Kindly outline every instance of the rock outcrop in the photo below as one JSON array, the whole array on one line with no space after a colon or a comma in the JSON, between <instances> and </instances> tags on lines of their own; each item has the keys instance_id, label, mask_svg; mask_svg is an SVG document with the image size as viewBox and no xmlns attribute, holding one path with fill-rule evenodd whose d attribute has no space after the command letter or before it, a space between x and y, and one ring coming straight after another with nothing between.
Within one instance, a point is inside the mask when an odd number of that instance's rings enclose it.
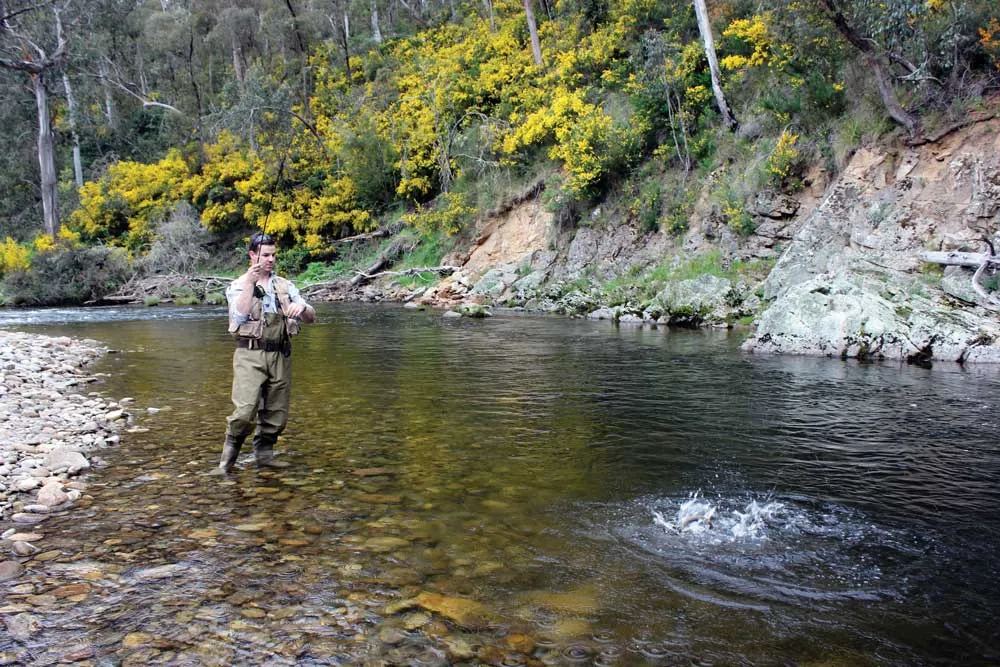
<instances>
[{"instance_id":1,"label":"rock outcrop","mask_svg":"<svg viewBox=\"0 0 1000 667\"><path fill-rule=\"evenodd\" d=\"M728 227L710 203L711 175L682 238L662 231L643 232L627 212L598 206L570 225L544 208L539 183L511 205L484 218L462 250L442 261L461 268L428 290L412 290L391 284L366 287L362 300L399 300L460 313L470 305L510 307L627 323L678 326L724 325L755 320L756 328L743 347L748 352L925 361L1000 362L1000 303L995 274L987 277L988 289L973 289L973 268L930 264L921 260L923 251L987 252L986 238L995 238L1000 225L1000 119L989 117L923 146L876 146L858 150L835 179L818 167L806 174L806 189L794 195L761 191L746 211L753 218L754 234L744 237ZM729 278L672 270L705 255L714 257ZM764 264L776 262L766 279L725 270L735 262ZM655 273L669 275L651 289Z\"/></svg>"},{"instance_id":2,"label":"rock outcrop","mask_svg":"<svg viewBox=\"0 0 1000 667\"><path fill-rule=\"evenodd\" d=\"M814 212L805 219L762 287L767 309L761 314L755 334L743 345L745 350L757 352L916 360L921 361L1000 362L1000 320L997 303L979 296L971 286L973 270L961 267L943 267L921 263L922 250L984 251L985 239L997 231L1000 206L1000 123L994 120L973 125L946 138L941 143L895 152L888 150L860 150Z\"/></svg>"}]
</instances>

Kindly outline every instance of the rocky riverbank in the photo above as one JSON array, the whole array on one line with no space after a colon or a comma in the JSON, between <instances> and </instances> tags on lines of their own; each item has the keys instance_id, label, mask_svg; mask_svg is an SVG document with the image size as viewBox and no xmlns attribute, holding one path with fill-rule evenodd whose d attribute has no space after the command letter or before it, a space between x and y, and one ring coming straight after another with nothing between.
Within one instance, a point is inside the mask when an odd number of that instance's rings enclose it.
<instances>
[{"instance_id":1,"label":"rocky riverbank","mask_svg":"<svg viewBox=\"0 0 1000 667\"><path fill-rule=\"evenodd\" d=\"M110 351L93 340L52 337L0 330L0 520L0 549L0 581L18 577L23 568L18 559L30 556L39 550L37 543L45 537L40 526L52 512L67 509L85 493L86 485L76 477L92 465L100 463L99 451L118 444L120 431L131 418L125 407L130 400L113 401L84 389L101 376L87 373L86 367Z\"/></svg>"},{"instance_id":2,"label":"rocky riverbank","mask_svg":"<svg viewBox=\"0 0 1000 667\"><path fill-rule=\"evenodd\" d=\"M753 234L740 235L729 228L709 195L710 177L681 236L663 230L642 231L625 211L599 205L575 222L561 221L545 208L537 188L496 215L483 218L468 240L440 263L453 269L443 280L424 289L389 274L369 283L353 279L310 295L317 300L403 301L415 306L443 308L447 313L480 316L500 307L656 326L728 326L754 323L744 349L749 352L915 362L1000 363L1000 271L994 258L980 270L970 265L942 265L927 254L967 253L993 257L1000 215L1000 121L992 112L933 142L914 147L897 140L858 149L835 175L817 167L804 181L804 190L789 194L763 190L746 213L753 219Z\"/></svg>"}]
</instances>

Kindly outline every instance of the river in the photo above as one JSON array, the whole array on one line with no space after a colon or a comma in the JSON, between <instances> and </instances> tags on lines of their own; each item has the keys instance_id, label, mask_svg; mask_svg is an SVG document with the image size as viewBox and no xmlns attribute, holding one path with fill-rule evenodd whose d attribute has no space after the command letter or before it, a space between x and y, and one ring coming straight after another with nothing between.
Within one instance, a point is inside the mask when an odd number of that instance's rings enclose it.
<instances>
[{"instance_id":1,"label":"river","mask_svg":"<svg viewBox=\"0 0 1000 667\"><path fill-rule=\"evenodd\" d=\"M91 370L109 375L88 388L116 399L131 397L136 429L124 433L120 447L99 451L83 501L45 522L45 556L26 563L31 595L6 593L6 602L28 599L45 621L27 646L0 636L0 650L28 650L38 664L50 664L85 645L92 664L503 665L985 665L1000 662L1000 368L746 356L738 332L653 329L511 314L476 321L398 307L320 304L317 321L296 339L291 421L278 446L290 468L259 473L248 459L228 481L204 475L218 460L229 402L231 343L219 308L130 308L0 311L0 325L38 333L95 338L116 351Z\"/></svg>"}]
</instances>

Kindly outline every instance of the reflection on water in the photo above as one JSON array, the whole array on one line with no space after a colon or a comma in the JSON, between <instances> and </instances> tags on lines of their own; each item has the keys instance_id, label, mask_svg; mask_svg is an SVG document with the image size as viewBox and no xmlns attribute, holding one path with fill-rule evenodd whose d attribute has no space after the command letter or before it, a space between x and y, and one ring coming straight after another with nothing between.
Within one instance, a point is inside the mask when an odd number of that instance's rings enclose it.
<instances>
[{"instance_id":1,"label":"reflection on water","mask_svg":"<svg viewBox=\"0 0 1000 667\"><path fill-rule=\"evenodd\" d=\"M113 375L100 389L112 397L134 396L143 432L126 434L120 449L101 452L108 467L91 472L88 502L43 524L47 557L28 561L30 588L7 594L4 602L44 613L44 628L28 645L36 660L64 656L84 643L101 659L180 664L674 664L993 664L1000 655L997 633L1000 444L996 441L1000 380L995 368L915 367L743 356L732 333L617 328L601 323L518 317L455 321L397 308L321 306L319 321L297 340L291 423L281 443L291 468L260 474L249 463L223 483L203 475L216 462L228 407L231 349L221 309L116 309L107 321L76 313L7 323L44 332L92 337L124 351L102 363ZM21 646L0 638L0 651Z\"/></svg>"}]
</instances>

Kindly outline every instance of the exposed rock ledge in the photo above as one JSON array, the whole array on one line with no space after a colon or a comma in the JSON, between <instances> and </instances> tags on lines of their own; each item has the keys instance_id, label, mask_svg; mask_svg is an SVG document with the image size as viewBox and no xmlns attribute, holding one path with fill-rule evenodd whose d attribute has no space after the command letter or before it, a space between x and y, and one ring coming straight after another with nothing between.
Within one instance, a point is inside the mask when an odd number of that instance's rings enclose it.
<instances>
[{"instance_id":1,"label":"exposed rock ledge","mask_svg":"<svg viewBox=\"0 0 1000 667\"><path fill-rule=\"evenodd\" d=\"M1000 320L995 303L987 302L971 288L972 269L956 267L941 268L920 263L921 250L984 251L984 237L996 235L1000 205L1000 122L990 121L975 125L934 144L901 153L860 151L814 212L806 218L765 282L763 296L769 305L760 317L755 334L743 345L746 351L925 361L1000 362Z\"/></svg>"},{"instance_id":2,"label":"exposed rock ledge","mask_svg":"<svg viewBox=\"0 0 1000 667\"><path fill-rule=\"evenodd\" d=\"M465 250L442 261L460 268L429 290L414 290L386 281L324 296L329 299L392 300L459 311L471 304L513 307L636 324L723 325L754 318L757 327L743 347L748 352L882 359L1000 363L1000 322L996 304L984 300L972 287L972 269L922 264L921 251L985 251L984 237L995 237L1000 226L1000 120L992 118L969 125L937 142L913 148L887 146L859 150L833 183L819 170L808 178L809 188L794 198L765 193L752 209L757 232L743 239L721 224L704 195L692 216L683 242L662 232L641 233L624 212L593 209L576 225L561 224L541 204L537 192L484 221ZM724 261L779 258L762 285L743 279L733 283L706 275L663 285L654 298L617 294L612 304L599 284L629 274L641 277L657 266L681 264L710 250Z\"/></svg>"}]
</instances>

